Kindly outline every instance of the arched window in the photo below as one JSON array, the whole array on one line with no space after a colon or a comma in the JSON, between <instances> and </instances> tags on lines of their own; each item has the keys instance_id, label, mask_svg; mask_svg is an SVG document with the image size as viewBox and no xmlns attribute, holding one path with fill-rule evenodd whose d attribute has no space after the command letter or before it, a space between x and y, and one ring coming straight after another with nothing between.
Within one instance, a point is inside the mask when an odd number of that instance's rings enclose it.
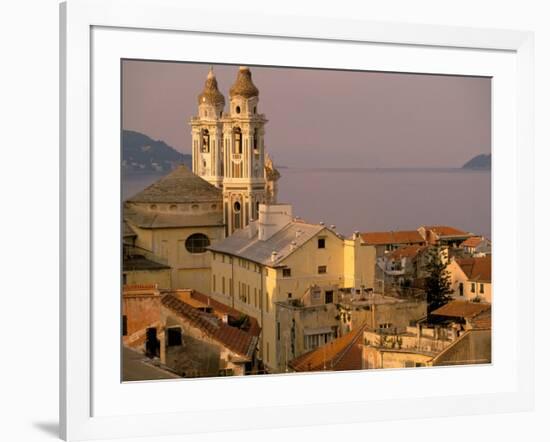
<instances>
[{"instance_id":1,"label":"arched window","mask_svg":"<svg viewBox=\"0 0 550 442\"><path fill-rule=\"evenodd\" d=\"M205 253L206 249L210 244L209 238L205 235L201 233L195 233L187 238L185 242L185 246L188 252L194 254L201 253Z\"/></svg>"},{"instance_id":2,"label":"arched window","mask_svg":"<svg viewBox=\"0 0 550 442\"><path fill-rule=\"evenodd\" d=\"M235 110L237 114L240 114L241 110L240 106L236 106Z\"/></svg>"},{"instance_id":3,"label":"arched window","mask_svg":"<svg viewBox=\"0 0 550 442\"><path fill-rule=\"evenodd\" d=\"M234 212L234 228L238 229L241 228L241 204L239 201L235 201L233 206Z\"/></svg>"},{"instance_id":4,"label":"arched window","mask_svg":"<svg viewBox=\"0 0 550 442\"><path fill-rule=\"evenodd\" d=\"M253 148L255 153L259 153L259 142L258 129L256 128L254 129L253 138Z\"/></svg>"},{"instance_id":5,"label":"arched window","mask_svg":"<svg viewBox=\"0 0 550 442\"><path fill-rule=\"evenodd\" d=\"M240 128L236 127L233 131L234 137L234 153L237 154L242 154L242 133Z\"/></svg>"},{"instance_id":6,"label":"arched window","mask_svg":"<svg viewBox=\"0 0 550 442\"><path fill-rule=\"evenodd\" d=\"M209 132L206 128L201 131L202 139L201 148L201 152L206 152L206 153L210 151L210 139Z\"/></svg>"}]
</instances>

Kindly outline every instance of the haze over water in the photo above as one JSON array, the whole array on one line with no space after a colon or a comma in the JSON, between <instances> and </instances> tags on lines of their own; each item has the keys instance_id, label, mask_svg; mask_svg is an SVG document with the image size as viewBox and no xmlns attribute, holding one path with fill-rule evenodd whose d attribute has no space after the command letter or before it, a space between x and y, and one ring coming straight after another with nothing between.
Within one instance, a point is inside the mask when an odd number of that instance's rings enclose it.
<instances>
[{"instance_id":1,"label":"haze over water","mask_svg":"<svg viewBox=\"0 0 550 442\"><path fill-rule=\"evenodd\" d=\"M491 172L459 169L374 169L348 168L332 169L280 168L279 202L292 204L295 215L311 223L323 222L327 225L335 224L338 232L349 236L354 230L365 231L413 230L422 225L449 225L491 238ZM123 179L123 199L128 198L158 179L161 175L127 175Z\"/></svg>"},{"instance_id":2,"label":"haze over water","mask_svg":"<svg viewBox=\"0 0 550 442\"><path fill-rule=\"evenodd\" d=\"M266 127L266 149L276 164L290 166L280 169L279 202L292 203L295 214L312 223L323 221L328 225L335 224L339 232L349 236L354 230L367 231L415 229L422 225L448 225L491 237L491 171L475 171L459 169L465 162L478 154L491 152L491 78L441 75L326 70L251 66L252 78L260 93L259 110L269 121ZM122 68L122 85L123 129L134 130L166 142L181 152L190 153L191 136L188 121L197 111L197 96L202 90L210 65L136 60L124 60ZM226 98L226 112L229 104L229 90L236 78L238 66L213 64L219 88ZM136 175L124 179L123 197L130 196L160 177Z\"/></svg>"}]
</instances>

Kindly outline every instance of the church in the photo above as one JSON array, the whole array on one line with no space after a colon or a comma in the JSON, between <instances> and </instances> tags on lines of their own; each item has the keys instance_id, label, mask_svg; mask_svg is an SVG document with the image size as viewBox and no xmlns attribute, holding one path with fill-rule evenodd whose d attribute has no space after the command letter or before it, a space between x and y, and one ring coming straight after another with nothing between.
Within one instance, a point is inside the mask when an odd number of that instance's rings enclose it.
<instances>
[{"instance_id":1,"label":"church","mask_svg":"<svg viewBox=\"0 0 550 442\"><path fill-rule=\"evenodd\" d=\"M211 261L206 248L245 227L253 220L258 219L260 204L272 204L276 202L278 173L265 149L264 137L267 118L259 112L259 91L252 81L252 73L248 67L240 67L235 81L229 91L229 107L225 110L226 99L220 91L213 69L209 70L204 87L198 97L198 113L190 119L192 145L192 172L184 164L123 203L123 284L139 284L155 282L164 289L191 288L208 294L211 290Z\"/></svg>"}]
</instances>

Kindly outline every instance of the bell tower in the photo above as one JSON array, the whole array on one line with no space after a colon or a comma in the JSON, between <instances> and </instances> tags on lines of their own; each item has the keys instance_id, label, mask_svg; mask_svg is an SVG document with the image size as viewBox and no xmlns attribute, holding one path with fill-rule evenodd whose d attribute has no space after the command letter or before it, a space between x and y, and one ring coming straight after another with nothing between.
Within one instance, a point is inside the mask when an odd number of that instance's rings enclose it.
<instances>
[{"instance_id":1,"label":"bell tower","mask_svg":"<svg viewBox=\"0 0 550 442\"><path fill-rule=\"evenodd\" d=\"M248 67L240 67L235 82L230 89L230 95L229 112L222 117L224 146L223 151L223 169L224 173L223 182L224 220L228 236L237 229L245 227L252 220L258 219L259 213L259 205L266 203L266 182L264 166L264 127L267 122L265 115L258 113L259 91L252 81L252 75Z\"/></svg>"},{"instance_id":2,"label":"bell tower","mask_svg":"<svg viewBox=\"0 0 550 442\"><path fill-rule=\"evenodd\" d=\"M224 168L223 157L223 125L221 121L225 104L225 99L218 89L217 81L212 68L210 68L203 90L198 97L198 115L191 118L190 124L192 129L192 168L194 173L218 188L221 188L223 184Z\"/></svg>"}]
</instances>

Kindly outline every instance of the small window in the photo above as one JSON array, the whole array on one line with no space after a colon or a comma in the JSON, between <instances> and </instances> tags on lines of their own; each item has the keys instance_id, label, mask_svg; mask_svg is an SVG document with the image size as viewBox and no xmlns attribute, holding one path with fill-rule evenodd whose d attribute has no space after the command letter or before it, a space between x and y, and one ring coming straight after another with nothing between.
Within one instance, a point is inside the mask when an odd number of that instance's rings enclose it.
<instances>
[{"instance_id":1,"label":"small window","mask_svg":"<svg viewBox=\"0 0 550 442\"><path fill-rule=\"evenodd\" d=\"M201 131L201 152L206 153L210 152L210 137L209 132L206 128Z\"/></svg>"},{"instance_id":2,"label":"small window","mask_svg":"<svg viewBox=\"0 0 550 442\"><path fill-rule=\"evenodd\" d=\"M123 336L127 336L128 332L127 327L127 316L125 315L123 315L122 320L122 332Z\"/></svg>"},{"instance_id":3,"label":"small window","mask_svg":"<svg viewBox=\"0 0 550 442\"><path fill-rule=\"evenodd\" d=\"M287 296L288 299L292 299L292 293L288 293Z\"/></svg>"},{"instance_id":4,"label":"small window","mask_svg":"<svg viewBox=\"0 0 550 442\"><path fill-rule=\"evenodd\" d=\"M169 209L171 210L169 211L176 211L177 209L177 205L170 205Z\"/></svg>"},{"instance_id":5,"label":"small window","mask_svg":"<svg viewBox=\"0 0 550 442\"><path fill-rule=\"evenodd\" d=\"M459 294L460 296L464 296L464 285L461 281L459 284Z\"/></svg>"},{"instance_id":6,"label":"small window","mask_svg":"<svg viewBox=\"0 0 550 442\"><path fill-rule=\"evenodd\" d=\"M150 208L151 210L155 210L157 209L157 205L156 204L152 204L151 206L150 204Z\"/></svg>"},{"instance_id":7,"label":"small window","mask_svg":"<svg viewBox=\"0 0 550 442\"><path fill-rule=\"evenodd\" d=\"M236 106L235 110L237 114L240 114L241 110L240 106Z\"/></svg>"},{"instance_id":8,"label":"small window","mask_svg":"<svg viewBox=\"0 0 550 442\"><path fill-rule=\"evenodd\" d=\"M167 345L168 347L175 346L181 346L182 344L182 333L180 328L178 327L172 327L167 329Z\"/></svg>"},{"instance_id":9,"label":"small window","mask_svg":"<svg viewBox=\"0 0 550 442\"><path fill-rule=\"evenodd\" d=\"M333 291L326 291L325 294L325 303L328 304L332 304L333 302Z\"/></svg>"},{"instance_id":10,"label":"small window","mask_svg":"<svg viewBox=\"0 0 550 442\"><path fill-rule=\"evenodd\" d=\"M123 276L123 285L126 285L127 283L127 274L124 273Z\"/></svg>"},{"instance_id":11,"label":"small window","mask_svg":"<svg viewBox=\"0 0 550 442\"><path fill-rule=\"evenodd\" d=\"M254 114L258 113L257 112L257 108L255 105L253 109Z\"/></svg>"},{"instance_id":12,"label":"small window","mask_svg":"<svg viewBox=\"0 0 550 442\"><path fill-rule=\"evenodd\" d=\"M480 285L480 293L483 294L484 292L484 285L482 282Z\"/></svg>"},{"instance_id":13,"label":"small window","mask_svg":"<svg viewBox=\"0 0 550 442\"><path fill-rule=\"evenodd\" d=\"M321 265L323 266L318 266L318 274L326 274L327 272L327 266L325 265Z\"/></svg>"},{"instance_id":14,"label":"small window","mask_svg":"<svg viewBox=\"0 0 550 442\"><path fill-rule=\"evenodd\" d=\"M241 205L239 201L236 201L234 204L234 211L237 213L239 213L241 209Z\"/></svg>"},{"instance_id":15,"label":"small window","mask_svg":"<svg viewBox=\"0 0 550 442\"><path fill-rule=\"evenodd\" d=\"M318 248L320 249L324 249L325 247L325 238L318 238Z\"/></svg>"},{"instance_id":16,"label":"small window","mask_svg":"<svg viewBox=\"0 0 550 442\"><path fill-rule=\"evenodd\" d=\"M475 293L475 283L471 283L471 287L470 291L473 293Z\"/></svg>"},{"instance_id":17,"label":"small window","mask_svg":"<svg viewBox=\"0 0 550 442\"><path fill-rule=\"evenodd\" d=\"M277 340L280 340L281 334L280 326L280 322L277 322Z\"/></svg>"},{"instance_id":18,"label":"small window","mask_svg":"<svg viewBox=\"0 0 550 442\"><path fill-rule=\"evenodd\" d=\"M291 277L291 269L289 268L283 268L283 277Z\"/></svg>"},{"instance_id":19,"label":"small window","mask_svg":"<svg viewBox=\"0 0 550 442\"><path fill-rule=\"evenodd\" d=\"M206 252L206 247L210 246L210 242L207 236L201 233L197 233L188 237L185 242L185 246L188 252L193 254L202 253Z\"/></svg>"}]
</instances>

